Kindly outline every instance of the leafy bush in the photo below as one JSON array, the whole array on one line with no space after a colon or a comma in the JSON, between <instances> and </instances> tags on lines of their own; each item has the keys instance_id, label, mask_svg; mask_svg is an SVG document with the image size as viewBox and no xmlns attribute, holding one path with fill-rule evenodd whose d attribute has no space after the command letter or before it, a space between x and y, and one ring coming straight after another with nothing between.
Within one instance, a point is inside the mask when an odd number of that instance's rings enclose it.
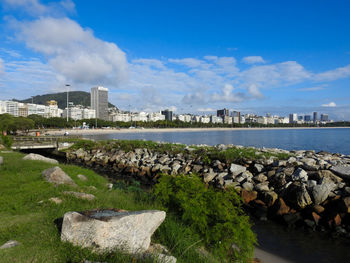
<instances>
[{"instance_id":1,"label":"leafy bush","mask_svg":"<svg viewBox=\"0 0 350 263\"><path fill-rule=\"evenodd\" d=\"M240 196L232 189L224 191L218 191L211 188L206 188L198 176L185 176L181 175L176 177L168 176L162 176L155 188L154 192L156 199L171 211L176 213L186 225L191 225L195 230L202 237L205 244L212 249L214 253L232 261L239 261L247 262L253 255L254 245L256 242L256 238L250 227L249 218L242 212Z\"/></svg>"},{"instance_id":2,"label":"leafy bush","mask_svg":"<svg viewBox=\"0 0 350 263\"><path fill-rule=\"evenodd\" d=\"M0 143L4 145L5 147L10 148L12 145L12 139L8 136L1 135L0 139Z\"/></svg>"}]
</instances>

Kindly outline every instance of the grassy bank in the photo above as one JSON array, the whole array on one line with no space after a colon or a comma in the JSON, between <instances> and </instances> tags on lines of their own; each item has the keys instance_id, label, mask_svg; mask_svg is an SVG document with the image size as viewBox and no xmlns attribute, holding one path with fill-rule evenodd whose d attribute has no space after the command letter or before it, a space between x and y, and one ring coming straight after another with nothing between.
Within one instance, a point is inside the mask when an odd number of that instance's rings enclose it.
<instances>
[{"instance_id":1,"label":"grassy bank","mask_svg":"<svg viewBox=\"0 0 350 263\"><path fill-rule=\"evenodd\" d=\"M108 191L106 186L107 180L89 170L70 165L58 165L79 185L78 189L63 185L56 187L44 181L40 175L43 170L53 166L39 161L24 161L20 159L24 156L19 153L0 153L4 157L4 162L0 167L0 245L9 240L16 240L20 242L19 246L1 251L0 262L81 262L85 259L94 261L115 262L132 262L133 258L128 255L118 252L107 255L97 255L86 249L80 249L60 241L60 233L54 221L63 216L66 211L80 211L98 208L119 208L129 210L158 209L162 208L150 199L135 186L131 187L122 187ZM205 260L195 252L194 248L185 250L198 240L190 228L186 227L173 216L168 215L166 220L155 235L155 242L160 240L171 249L172 254L178 257L178 262L197 262ZM79 191L94 194L97 198L92 201L83 200L62 194L65 190ZM64 201L60 204L56 204L48 200L53 197L58 197ZM84 174L88 179L85 183L77 178L77 174ZM152 262L145 260L137 260L137 262Z\"/></svg>"},{"instance_id":2,"label":"grassy bank","mask_svg":"<svg viewBox=\"0 0 350 263\"><path fill-rule=\"evenodd\" d=\"M159 209L168 211L166 219L153 236L153 242L165 245L178 260L178 262L223 262L226 254L218 254L223 251L204 239L202 233L192 226L191 218L184 220L180 210L176 214L171 207L166 207L158 201L153 193L143 191L137 184L127 185L122 182L115 185L114 189L108 191L107 186L108 180L90 170L71 165L59 165L78 185L77 189L64 185L56 187L44 181L41 175L42 170L55 166L38 161L22 161L24 155L20 153L8 153L0 152L0 156L4 157L4 162L0 167L0 245L10 240L17 240L21 245L9 249L1 250L0 262L83 262L84 259L92 261L109 262L152 262L151 258L147 260L136 259L129 255L117 251L103 255L94 254L88 249L81 249L60 241L60 232L55 222L69 211L81 211L100 208L116 208L128 210ZM78 191L95 195L95 200L91 201L83 200L70 196L64 195L63 191ZM214 224L223 229L231 222L217 223L211 219L205 227L210 227ZM210 256L204 256L206 252L197 252L202 246L207 246L207 250L212 252ZM55 197L62 199L62 204L56 204L48 199ZM87 181L78 180L77 174L82 174L88 177ZM242 217L246 230L250 233L248 220ZM188 195L187 199L195 193L187 193L183 191L180 196ZM249 251L242 258L246 257L253 251ZM201 193L208 194L204 188ZM250 235L251 241L254 241L254 237ZM253 248L250 242L248 248ZM210 209L221 209L214 207ZM200 206L204 204L196 204Z\"/></svg>"}]
</instances>

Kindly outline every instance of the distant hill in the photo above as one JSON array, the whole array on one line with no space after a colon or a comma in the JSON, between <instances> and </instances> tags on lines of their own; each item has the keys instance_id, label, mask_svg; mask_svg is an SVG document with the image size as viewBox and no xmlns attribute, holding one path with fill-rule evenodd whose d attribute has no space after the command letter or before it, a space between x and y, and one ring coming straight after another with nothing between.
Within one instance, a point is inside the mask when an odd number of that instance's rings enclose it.
<instances>
[{"instance_id":1,"label":"distant hill","mask_svg":"<svg viewBox=\"0 0 350 263\"><path fill-rule=\"evenodd\" d=\"M47 101L52 100L54 100L58 102L58 107L62 109L66 108L67 102L67 95L66 91L61 93L47 94L34 96L33 99L33 103L38 104L43 104L45 105ZM69 102L73 102L75 106L76 105L82 105L86 107L90 106L90 94L89 92L81 91L70 91L69 94ZM14 101L16 101L26 103L30 103L32 102L32 98L27 99L23 100L18 100L14 99ZM109 107L115 107L113 104L109 103Z\"/></svg>"}]
</instances>

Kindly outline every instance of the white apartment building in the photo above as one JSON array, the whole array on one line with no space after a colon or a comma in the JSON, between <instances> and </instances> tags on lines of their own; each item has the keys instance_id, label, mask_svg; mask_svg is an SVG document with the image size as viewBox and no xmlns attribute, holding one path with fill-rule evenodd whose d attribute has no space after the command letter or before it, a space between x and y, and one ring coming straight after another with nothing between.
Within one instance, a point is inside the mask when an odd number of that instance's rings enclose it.
<instances>
[{"instance_id":1,"label":"white apartment building","mask_svg":"<svg viewBox=\"0 0 350 263\"><path fill-rule=\"evenodd\" d=\"M0 101L0 114L4 114L7 113L7 109L6 102L4 101Z\"/></svg>"},{"instance_id":2,"label":"white apartment building","mask_svg":"<svg viewBox=\"0 0 350 263\"><path fill-rule=\"evenodd\" d=\"M137 113L133 113L131 116L131 120L134 121L138 121L147 122L148 119L147 114L146 112L141 112Z\"/></svg>"},{"instance_id":3,"label":"white apartment building","mask_svg":"<svg viewBox=\"0 0 350 263\"><path fill-rule=\"evenodd\" d=\"M188 114L181 114L179 115L178 115L177 119L183 122L191 122L192 116Z\"/></svg>"},{"instance_id":4,"label":"white apartment building","mask_svg":"<svg viewBox=\"0 0 350 263\"><path fill-rule=\"evenodd\" d=\"M131 121L131 117L130 113L124 113L120 112L118 113L114 113L109 116L111 116L111 120L114 122L129 122Z\"/></svg>"},{"instance_id":5,"label":"white apartment building","mask_svg":"<svg viewBox=\"0 0 350 263\"><path fill-rule=\"evenodd\" d=\"M149 113L148 116L148 121L154 122L159 121L165 120L165 115L162 115L161 112L157 112L153 113Z\"/></svg>"},{"instance_id":6,"label":"white apartment building","mask_svg":"<svg viewBox=\"0 0 350 263\"><path fill-rule=\"evenodd\" d=\"M217 124L223 123L223 119L220 117L213 115L211 115L210 118L211 123L215 123L213 124L219 123Z\"/></svg>"},{"instance_id":7,"label":"white apartment building","mask_svg":"<svg viewBox=\"0 0 350 263\"><path fill-rule=\"evenodd\" d=\"M210 123L210 117L208 116L201 116L200 118L200 122L203 123Z\"/></svg>"},{"instance_id":8,"label":"white apartment building","mask_svg":"<svg viewBox=\"0 0 350 263\"><path fill-rule=\"evenodd\" d=\"M86 108L82 108L84 107L80 105L76 105L78 106L69 107L68 113L68 117L73 119L74 120L90 119L94 119L96 115L95 114L95 110ZM67 116L67 109L66 107L63 111L63 117L66 118Z\"/></svg>"}]
</instances>

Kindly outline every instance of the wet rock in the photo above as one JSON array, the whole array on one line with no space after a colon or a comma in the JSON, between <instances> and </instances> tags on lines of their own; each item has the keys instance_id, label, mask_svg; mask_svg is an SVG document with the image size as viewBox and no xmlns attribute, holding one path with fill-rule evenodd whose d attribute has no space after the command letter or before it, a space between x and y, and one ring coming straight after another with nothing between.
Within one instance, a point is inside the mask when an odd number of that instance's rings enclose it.
<instances>
[{"instance_id":1,"label":"wet rock","mask_svg":"<svg viewBox=\"0 0 350 263\"><path fill-rule=\"evenodd\" d=\"M300 214L301 213L291 213L283 215L283 219L285 223L289 226L295 225L299 220L302 220L302 218Z\"/></svg>"},{"instance_id":2,"label":"wet rock","mask_svg":"<svg viewBox=\"0 0 350 263\"><path fill-rule=\"evenodd\" d=\"M19 244L19 242L15 240L10 240L8 241L1 246L0 245L0 249L5 249L18 246Z\"/></svg>"},{"instance_id":3,"label":"wet rock","mask_svg":"<svg viewBox=\"0 0 350 263\"><path fill-rule=\"evenodd\" d=\"M316 212L312 212L312 215L311 213L314 222L315 222L317 226L321 218Z\"/></svg>"},{"instance_id":4,"label":"wet rock","mask_svg":"<svg viewBox=\"0 0 350 263\"><path fill-rule=\"evenodd\" d=\"M120 249L130 253L141 253L146 251L150 247L151 236L164 220L166 215L165 211L149 210L129 212L120 212L117 210L104 210L102 211L72 212L68 212L64 215L61 236L61 240L83 247L89 247L98 252L102 252L111 251L115 249Z\"/></svg>"},{"instance_id":5,"label":"wet rock","mask_svg":"<svg viewBox=\"0 0 350 263\"><path fill-rule=\"evenodd\" d=\"M325 210L325 208L323 206L319 205L315 205L313 208L316 213L319 214L323 213Z\"/></svg>"},{"instance_id":6,"label":"wet rock","mask_svg":"<svg viewBox=\"0 0 350 263\"><path fill-rule=\"evenodd\" d=\"M31 160L40 161L53 164L58 164L59 162L57 160L49 158L43 156L38 154L31 153L29 154L24 157L23 156L23 160Z\"/></svg>"},{"instance_id":7,"label":"wet rock","mask_svg":"<svg viewBox=\"0 0 350 263\"><path fill-rule=\"evenodd\" d=\"M340 209L341 211L346 213L350 213L350 196L348 197L347 197L340 199L339 204Z\"/></svg>"},{"instance_id":8,"label":"wet rock","mask_svg":"<svg viewBox=\"0 0 350 263\"><path fill-rule=\"evenodd\" d=\"M286 214L288 214L290 211L290 207L286 205L286 204L283 199L283 198L279 197L275 202L272 209L273 213L280 216Z\"/></svg>"},{"instance_id":9,"label":"wet rock","mask_svg":"<svg viewBox=\"0 0 350 263\"><path fill-rule=\"evenodd\" d=\"M95 196L94 195L80 192L68 191L64 191L63 193L67 195L69 195L73 196L77 198L91 201L95 199Z\"/></svg>"},{"instance_id":10,"label":"wet rock","mask_svg":"<svg viewBox=\"0 0 350 263\"><path fill-rule=\"evenodd\" d=\"M236 176L244 172L245 170L246 172L246 167L239 165L235 164L231 164L230 168L230 172L231 172L233 176Z\"/></svg>"},{"instance_id":11,"label":"wet rock","mask_svg":"<svg viewBox=\"0 0 350 263\"><path fill-rule=\"evenodd\" d=\"M47 169L42 172L42 176L43 176L45 180L56 185L63 184L65 184L73 186L77 186L75 183L60 167L57 166L52 168Z\"/></svg>"}]
</instances>

